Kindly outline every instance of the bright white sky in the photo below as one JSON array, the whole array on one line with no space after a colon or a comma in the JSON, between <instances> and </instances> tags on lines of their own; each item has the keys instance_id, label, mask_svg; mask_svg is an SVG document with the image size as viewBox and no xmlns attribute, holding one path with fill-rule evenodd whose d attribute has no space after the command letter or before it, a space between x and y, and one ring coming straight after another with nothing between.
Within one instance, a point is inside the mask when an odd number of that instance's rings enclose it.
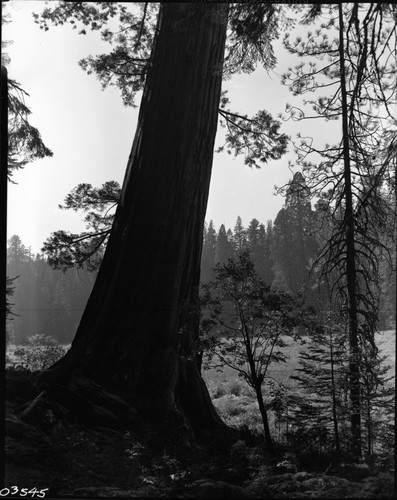
<instances>
[{"instance_id":1,"label":"bright white sky","mask_svg":"<svg viewBox=\"0 0 397 500\"><path fill-rule=\"evenodd\" d=\"M14 174L13 179L18 185L9 184L8 199L8 237L18 234L26 246L31 246L33 252L39 252L43 242L53 231L60 229L78 232L84 229L81 214L60 210L58 206L73 187L85 181L97 187L109 180L117 180L121 185L135 131L138 109L123 107L118 88L102 89L94 75L87 75L78 65L78 61L89 54L96 55L107 50L108 45L100 40L98 32L79 35L70 26L52 27L46 33L33 22L32 11L41 12L45 5L44 1L10 1L6 10L11 13L13 22L3 26L3 39L15 41L6 49L11 58L9 77L16 80L30 95L26 102L32 113L30 122L38 128L46 145L53 151L54 156L27 165L24 170ZM280 160L272 162L258 170L244 165L243 157L232 157L226 154L215 154L206 221L213 220L217 231L222 223L233 229L237 216L241 216L246 227L253 217L264 223L270 219L274 220L284 201L283 197L274 195L274 186L284 185L292 176L287 161L295 162L292 150ZM254 74L237 76L223 84L231 100L231 109L253 116L259 109L267 109L275 117L285 109L285 104L293 99L287 88L282 86L277 74L258 70ZM297 61L285 51L280 51L281 42L275 52L280 62L275 71L280 74ZM283 131L293 136L297 126L289 122L283 126ZM321 124L320 137L330 139L326 124ZM218 131L217 145L221 144L222 129ZM319 123L315 120L318 133Z\"/></svg>"}]
</instances>

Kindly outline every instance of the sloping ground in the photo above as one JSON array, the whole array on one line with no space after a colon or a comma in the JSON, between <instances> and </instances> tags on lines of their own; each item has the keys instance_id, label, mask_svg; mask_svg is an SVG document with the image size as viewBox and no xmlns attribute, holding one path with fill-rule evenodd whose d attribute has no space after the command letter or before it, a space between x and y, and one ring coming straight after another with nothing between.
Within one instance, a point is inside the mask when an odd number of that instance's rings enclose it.
<instances>
[{"instance_id":1,"label":"sloping ground","mask_svg":"<svg viewBox=\"0 0 397 500\"><path fill-rule=\"evenodd\" d=\"M264 452L259 438L242 431L239 441L227 442L214 439L199 450L184 450L161 447L149 436L138 436L130 432L119 432L105 427L92 429L59 423L53 425L45 432L17 418L21 408L35 395L33 386L22 379L15 379L8 396L6 430L6 485L18 485L25 487L49 488L45 498L123 498L148 497L217 498L394 498L394 471L373 469L363 464L359 466L349 465L313 470L304 470L292 462L284 459L282 453L272 461ZM210 389L216 405L232 418L237 419L243 425L248 423L247 418L253 418L256 408L250 397L241 386L241 381L234 379L223 379L223 373L216 379ZM393 350L389 343L387 349Z\"/></svg>"},{"instance_id":2,"label":"sloping ground","mask_svg":"<svg viewBox=\"0 0 397 500\"><path fill-rule=\"evenodd\" d=\"M359 499L370 498L394 498L393 487L389 477L381 476L374 478L369 478L361 483L357 483L335 476L316 476L305 472L294 475L297 477L274 476L268 477L266 486L257 487L257 484L246 487L241 487L222 481L207 479L197 480L183 488L166 488L162 489L153 485L136 490L126 490L114 488L82 488L73 491L73 495L82 497L87 496L98 498L106 498L117 497L121 498L142 497L172 497L177 495L181 498L264 498L272 499L285 498L355 498Z\"/></svg>"},{"instance_id":3,"label":"sloping ground","mask_svg":"<svg viewBox=\"0 0 397 500\"><path fill-rule=\"evenodd\" d=\"M213 442L204 448L193 450L168 449L156 447L156 443L140 439L131 432L119 432L104 428L90 429L62 424L56 424L50 432L44 433L33 426L23 422L10 412L6 422L7 437L6 446L7 459L6 468L6 484L25 487L49 488L45 498L86 498L176 497L186 498L394 498L393 474L384 471L372 470L366 466L346 466L323 473L318 471L299 471L288 461L278 462L267 457L258 441L248 444L243 439L233 443Z\"/></svg>"}]
</instances>

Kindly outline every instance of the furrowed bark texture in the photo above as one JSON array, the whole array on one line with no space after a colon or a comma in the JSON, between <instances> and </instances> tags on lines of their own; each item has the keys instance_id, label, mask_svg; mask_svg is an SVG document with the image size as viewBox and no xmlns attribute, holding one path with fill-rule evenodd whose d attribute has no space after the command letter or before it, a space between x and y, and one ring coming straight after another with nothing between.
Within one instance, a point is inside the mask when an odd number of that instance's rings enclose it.
<instances>
[{"instance_id":1,"label":"furrowed bark texture","mask_svg":"<svg viewBox=\"0 0 397 500\"><path fill-rule=\"evenodd\" d=\"M175 425L183 421L197 430L220 424L200 374L196 350L198 331L198 312L195 306L199 277L203 227L208 197L220 95L227 17L227 4L202 3L188 4L168 3L161 6L151 62L142 99L137 129L110 238L99 274L70 351L42 377L43 381L65 383L78 373L124 398L149 420L159 425L175 417Z\"/></svg>"}]
</instances>

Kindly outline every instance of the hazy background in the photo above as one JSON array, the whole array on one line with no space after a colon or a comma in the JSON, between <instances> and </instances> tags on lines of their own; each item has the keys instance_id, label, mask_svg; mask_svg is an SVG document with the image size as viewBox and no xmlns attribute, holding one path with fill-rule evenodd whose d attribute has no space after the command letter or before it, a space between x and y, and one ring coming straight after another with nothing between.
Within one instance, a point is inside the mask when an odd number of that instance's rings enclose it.
<instances>
[{"instance_id":1,"label":"hazy background","mask_svg":"<svg viewBox=\"0 0 397 500\"><path fill-rule=\"evenodd\" d=\"M85 229L79 214L60 210L58 206L70 190L79 183L86 182L98 187L107 180L122 182L136 127L138 108L127 108L122 105L119 90L114 87L102 91L100 84L94 75L87 75L78 65L78 61L90 54L95 55L109 50L109 45L101 41L99 33L87 30L87 35L80 35L68 25L52 27L46 32L33 22L32 11L40 13L45 6L45 1L12 1L5 7L12 17L12 23L3 26L3 39L14 41L7 49L11 59L9 77L16 80L30 95L25 102L32 111L30 122L39 129L44 142L53 152L55 156L26 165L24 170L14 174L13 179L17 184L9 184L8 205L8 237L17 233L26 246L31 246L34 253L39 251L44 240L54 231L60 229L78 232ZM231 156L226 153L215 154L206 221L213 220L217 230L221 224L233 228L238 214L246 227L254 216L262 223L275 218L284 201L282 197L274 195L274 185L281 186L292 178L287 161L295 162L291 145L290 152L280 160L271 162L260 169L252 169L244 164L244 158ZM282 86L278 75L298 61L283 49L280 40L274 46L279 63L274 72L268 73L261 68L251 75L239 75L224 83L223 88L228 90L232 110L251 116L261 109L267 109L275 118L292 98L287 88ZM299 125L299 129L311 134L330 139L327 125L307 122ZM297 132L297 125L288 121L281 129L292 136ZM217 146L222 145L223 129L218 129Z\"/></svg>"}]
</instances>

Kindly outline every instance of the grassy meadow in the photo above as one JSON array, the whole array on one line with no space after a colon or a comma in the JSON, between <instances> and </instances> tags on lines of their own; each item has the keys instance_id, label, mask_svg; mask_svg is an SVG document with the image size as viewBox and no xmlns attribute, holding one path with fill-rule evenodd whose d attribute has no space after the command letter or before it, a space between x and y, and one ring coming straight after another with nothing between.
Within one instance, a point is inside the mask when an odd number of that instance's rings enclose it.
<instances>
[{"instance_id":1,"label":"grassy meadow","mask_svg":"<svg viewBox=\"0 0 397 500\"><path fill-rule=\"evenodd\" d=\"M261 433L262 423L254 392L248 385L245 380L238 376L237 372L228 366L220 368L203 369L203 376L208 388L215 407L222 418L228 425L236 427L246 426ZM69 345L58 346L56 351L53 346L23 346L7 345L6 361L7 367L24 367L30 369L44 369L71 346ZM273 381L277 385L282 384L288 394L292 394L299 390L296 381L291 379L299 365L299 353L306 347L301 342L288 340L288 346L282 349L288 357L288 362L274 365L269 368L267 380ZM379 332L376 342L382 355L386 355L390 367L388 375L394 378L395 370L395 330ZM269 388L265 382L263 390L266 402L268 396ZM275 426L274 416L270 410L269 415L270 425ZM35 366L28 366L33 362Z\"/></svg>"},{"instance_id":2,"label":"grassy meadow","mask_svg":"<svg viewBox=\"0 0 397 500\"><path fill-rule=\"evenodd\" d=\"M254 392L243 379L238 376L237 372L228 366L222 368L203 370L203 376L208 388L215 407L225 422L229 425L239 427L245 425L251 429L261 432L262 424ZM276 381L276 385L281 383L288 393L294 393L300 389L291 376L297 374L296 370L299 365L299 353L306 348L301 343L290 340L288 346L283 349L288 356L288 362L277 365L271 366L268 373L268 380ZM379 348L380 354L387 356L387 361L390 366L388 373L389 377L394 377L395 371L395 329L379 332L375 342ZM274 416L269 412L270 425L275 426ZM263 391L266 401L266 384Z\"/></svg>"}]
</instances>

